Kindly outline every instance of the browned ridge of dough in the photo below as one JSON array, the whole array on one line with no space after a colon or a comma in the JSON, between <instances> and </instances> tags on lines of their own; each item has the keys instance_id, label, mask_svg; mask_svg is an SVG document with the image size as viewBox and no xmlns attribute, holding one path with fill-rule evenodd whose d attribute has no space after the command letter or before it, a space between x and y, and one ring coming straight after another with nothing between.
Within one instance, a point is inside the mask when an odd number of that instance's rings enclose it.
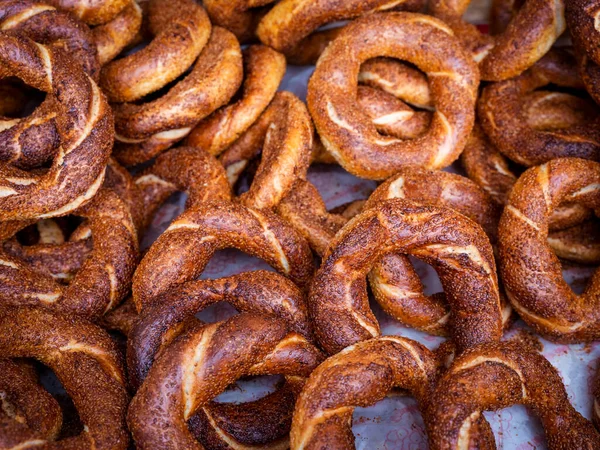
<instances>
[{"instance_id":1,"label":"browned ridge of dough","mask_svg":"<svg viewBox=\"0 0 600 450\"><path fill-rule=\"evenodd\" d=\"M492 434L487 432L489 426L482 415L484 411L501 409L517 404L525 405L539 418L545 431L549 450L574 449L592 449L600 447L600 437L591 423L578 413L570 403L561 377L554 367L541 355L527 345L517 343L504 342L483 344L468 350L456 359L438 383L430 400L429 417L426 421L430 450L453 450L458 448L497 449ZM468 447L468 442L480 442L477 447ZM481 421L485 424L482 434ZM486 433L490 439L482 439Z\"/></svg>"},{"instance_id":2,"label":"browned ridge of dough","mask_svg":"<svg viewBox=\"0 0 600 450\"><path fill-rule=\"evenodd\" d=\"M356 344L327 359L314 370L307 381L297 401L293 419L291 437L291 450L313 450L322 449L351 450L355 448L354 437L351 427L353 410L357 407L364 407L372 405L381 400L394 388L407 389L417 400L427 422L426 412L431 395L438 377L438 365L434 354L418 342L398 336L384 336Z\"/></svg>"},{"instance_id":3,"label":"browned ridge of dough","mask_svg":"<svg viewBox=\"0 0 600 450\"><path fill-rule=\"evenodd\" d=\"M202 202L184 211L154 243L143 258L134 275L133 295L137 308L141 309L150 302L152 298L163 293L178 284L195 279L201 274L211 257L217 250L227 248L237 248L249 254L263 259L278 271L289 278L301 288L305 288L311 279L314 270L311 252L306 242L296 231L269 210L258 210L227 201Z\"/></svg>"},{"instance_id":4,"label":"browned ridge of dough","mask_svg":"<svg viewBox=\"0 0 600 450\"><path fill-rule=\"evenodd\" d=\"M6 163L0 164L0 221L37 219L68 214L90 200L101 186L112 146L114 133L112 114L103 94L93 80L80 69L67 54L56 48L43 46L25 38L15 37L0 34L0 77L17 76L30 86L52 95L57 101L56 115L54 119L60 143L59 149L49 169L45 171L23 171Z\"/></svg>"},{"instance_id":5,"label":"browned ridge of dough","mask_svg":"<svg viewBox=\"0 0 600 450\"><path fill-rule=\"evenodd\" d=\"M231 145L255 122L272 101L283 77L286 69L285 57L267 46L253 45L244 50L244 81L241 99L219 109L199 123L191 132L186 139L187 145L201 148L214 155L219 155Z\"/></svg>"},{"instance_id":6,"label":"browned ridge of dough","mask_svg":"<svg viewBox=\"0 0 600 450\"><path fill-rule=\"evenodd\" d=\"M598 213L600 204L600 163L574 158L561 158L529 169L518 179L511 192L499 225L499 264L504 285L511 304L525 322L546 338L561 342L585 342L597 340L600 332L600 323L597 304L600 278L596 270L583 294L577 296L563 279L560 262L547 243L549 215L555 207L565 201L582 204Z\"/></svg>"},{"instance_id":7,"label":"browned ridge of dough","mask_svg":"<svg viewBox=\"0 0 600 450\"><path fill-rule=\"evenodd\" d=\"M389 177L402 167L414 165L430 168L444 168L458 158L466 143L474 122L474 109L479 81L478 71L475 64L448 27L442 22L429 16L411 13L387 13L366 16L345 27L322 55L308 86L308 106L320 137L326 148L347 171L364 178L381 179ZM413 63L427 75L435 109L428 132L415 139L405 140L383 136L356 103L357 77L362 63L379 56L403 59Z\"/></svg>"},{"instance_id":8,"label":"browned ridge of dough","mask_svg":"<svg viewBox=\"0 0 600 450\"><path fill-rule=\"evenodd\" d=\"M497 275L491 245L483 230L474 222L450 208L423 206L400 198L379 202L354 218L338 232L331 243L311 284L308 306L318 342L328 353L332 354L354 343L379 336L379 325L369 306L366 285L367 274L384 255L395 252L417 256L436 268L448 299L453 305L450 324L459 352L479 343L499 340L502 334L502 308L499 296Z\"/></svg>"},{"instance_id":9,"label":"browned ridge of dough","mask_svg":"<svg viewBox=\"0 0 600 450\"><path fill-rule=\"evenodd\" d=\"M81 434L55 442L50 441L33 443L37 436L25 436L21 442L12 442L18 448L26 448L35 445L51 450L68 449L124 450L128 448L130 439L125 420L129 399L121 354L116 344L104 330L86 321L67 314L62 314L31 306L12 307L0 306L0 359L25 358L35 359L52 369L72 401L85 428ZM2 439L11 438L3 434Z\"/></svg>"},{"instance_id":10,"label":"browned ridge of dough","mask_svg":"<svg viewBox=\"0 0 600 450\"><path fill-rule=\"evenodd\" d=\"M198 411L205 410L210 401L240 377L251 375L282 374L288 379L306 378L323 359L322 353L301 335L292 331L287 323L271 316L243 313L223 322L193 328L166 349L159 357L150 370L147 377L131 403L128 413L128 424L138 449L203 449L185 423Z\"/></svg>"},{"instance_id":11,"label":"browned ridge of dough","mask_svg":"<svg viewBox=\"0 0 600 450\"><path fill-rule=\"evenodd\" d=\"M507 80L520 74L532 66L547 53L566 28L564 13L566 0L526 0L506 25L504 18L497 18L493 25L498 33L493 35L482 34L475 25L463 21L462 17L470 3L470 0L433 0L429 6L430 13L445 21L463 43L479 66L482 80L489 81ZM499 8L504 11L509 8Z\"/></svg>"},{"instance_id":12,"label":"browned ridge of dough","mask_svg":"<svg viewBox=\"0 0 600 450\"><path fill-rule=\"evenodd\" d=\"M296 181L305 179L313 149L313 126L305 104L290 92L284 91L277 93L269 106L252 126L230 147L221 155L220 161L226 169L229 182L233 186L250 161L260 154L261 160L248 191L239 196L239 201L246 206L259 209L274 208L292 189Z\"/></svg>"}]
</instances>

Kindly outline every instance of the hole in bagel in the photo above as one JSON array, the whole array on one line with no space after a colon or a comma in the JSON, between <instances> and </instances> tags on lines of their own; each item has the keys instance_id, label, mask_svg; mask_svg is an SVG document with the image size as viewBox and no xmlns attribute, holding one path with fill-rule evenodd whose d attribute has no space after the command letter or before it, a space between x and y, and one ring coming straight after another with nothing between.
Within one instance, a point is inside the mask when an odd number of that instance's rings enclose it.
<instances>
[{"instance_id":1,"label":"hole in bagel","mask_svg":"<svg viewBox=\"0 0 600 450\"><path fill-rule=\"evenodd\" d=\"M22 118L30 115L44 100L47 94L26 84L16 77L11 77L0 80L0 112L0 116L11 118Z\"/></svg>"}]
</instances>

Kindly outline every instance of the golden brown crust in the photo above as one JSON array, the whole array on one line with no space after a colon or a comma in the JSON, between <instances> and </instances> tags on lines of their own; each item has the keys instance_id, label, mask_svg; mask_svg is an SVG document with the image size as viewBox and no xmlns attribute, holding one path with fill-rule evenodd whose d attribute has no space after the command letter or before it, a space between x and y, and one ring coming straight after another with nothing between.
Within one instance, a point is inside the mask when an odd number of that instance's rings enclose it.
<instances>
[{"instance_id":1,"label":"golden brown crust","mask_svg":"<svg viewBox=\"0 0 600 450\"><path fill-rule=\"evenodd\" d=\"M210 38L211 28L210 22L203 8L192 0L152 0L149 4L149 24L154 38L145 48L133 54L111 62L102 68L100 84L111 102L132 102L161 88L178 77L190 68Z\"/></svg>"},{"instance_id":2,"label":"golden brown crust","mask_svg":"<svg viewBox=\"0 0 600 450\"><path fill-rule=\"evenodd\" d=\"M422 411L426 411L430 396L438 376L438 365L434 354L418 342L398 336L385 336L356 344L327 359L313 371L299 397L294 413L291 436L291 450L342 449L354 449L354 436L351 429L352 415L355 408L369 406L381 400L394 388L406 389L416 398Z\"/></svg>"},{"instance_id":3,"label":"golden brown crust","mask_svg":"<svg viewBox=\"0 0 600 450\"><path fill-rule=\"evenodd\" d=\"M84 320L67 315L63 315L40 308L30 307L10 307L2 306L0 313L0 358L34 358L52 369L71 398L85 427L82 433L55 443L44 443L47 448L67 448L109 450L128 449L129 435L126 427L125 416L129 399L125 385L126 381L121 356L116 344L104 330ZM25 441L21 445L29 445Z\"/></svg>"},{"instance_id":4,"label":"golden brown crust","mask_svg":"<svg viewBox=\"0 0 600 450\"><path fill-rule=\"evenodd\" d=\"M461 155L461 163L469 178L482 188L495 202L502 207L506 204L508 195L517 178L509 165L509 161L487 138L480 127L476 124L463 153ZM551 231L564 230L577 225L592 216L592 212L580 204L564 204L558 206L552 213L549 226ZM566 245L566 234L559 239ZM560 108L565 112L563 103ZM561 121L566 116L560 115Z\"/></svg>"},{"instance_id":5,"label":"golden brown crust","mask_svg":"<svg viewBox=\"0 0 600 450\"><path fill-rule=\"evenodd\" d=\"M371 15L357 20L343 30L322 55L308 86L308 106L322 141L327 149L345 169L358 176L374 179L386 178L405 165L417 165L429 168L442 168L454 161L463 149L474 122L474 106L479 79L476 67L450 29L442 22L428 16L409 13L389 13ZM436 109L428 132L416 139L405 141L381 136L366 116L356 105L356 81L362 62L378 56L396 57L416 64L428 77L432 95ZM418 53L413 52L417 41L420 49ZM375 34L374 30L386 30Z\"/></svg>"},{"instance_id":6,"label":"golden brown crust","mask_svg":"<svg viewBox=\"0 0 600 450\"><path fill-rule=\"evenodd\" d=\"M307 243L288 225L271 212L244 207L238 203L222 202L205 202L188 209L173 222L170 226L152 245L136 270L133 286L133 297L139 311L154 297L181 283L197 278L202 272L215 251L225 248L236 248L265 260L277 270L303 288L308 284L313 272L312 256Z\"/></svg>"},{"instance_id":7,"label":"golden brown crust","mask_svg":"<svg viewBox=\"0 0 600 450\"><path fill-rule=\"evenodd\" d=\"M230 200L232 194L223 166L212 156L201 149L190 147L179 147L170 150L157 157L152 165L136 176L135 183L141 194L144 213L139 229L142 233L150 224L158 208L175 192L179 191L187 193L186 209L204 201Z\"/></svg>"},{"instance_id":8,"label":"golden brown crust","mask_svg":"<svg viewBox=\"0 0 600 450\"><path fill-rule=\"evenodd\" d=\"M241 43L246 43L254 38L257 25L267 11L262 7L274 2L276 0L233 0L229 1L215 0L204 0L204 7L206 8L211 20L214 24L225 28L235 34Z\"/></svg>"},{"instance_id":9,"label":"golden brown crust","mask_svg":"<svg viewBox=\"0 0 600 450\"><path fill-rule=\"evenodd\" d=\"M561 0L526 0L503 31L493 36L481 34L475 25L463 21L461 17L471 1L465 0L433 0L429 6L431 13L446 22L463 42L467 49L472 53L474 60L478 62L482 80L491 81L507 80L520 74L529 68L537 61L545 55L565 29L564 6L565 2Z\"/></svg>"},{"instance_id":10,"label":"golden brown crust","mask_svg":"<svg viewBox=\"0 0 600 450\"><path fill-rule=\"evenodd\" d=\"M54 7L36 0L1 0L0 5L0 30L8 34L27 37L41 44L53 46L64 50L74 57L74 61L82 66L85 71L97 82L100 66L92 34L88 27L65 12L57 11Z\"/></svg>"},{"instance_id":11,"label":"golden brown crust","mask_svg":"<svg viewBox=\"0 0 600 450\"><path fill-rule=\"evenodd\" d=\"M419 137L426 133L431 123L432 113L428 111L415 111L403 101L390 94L379 89L373 88L366 86L358 86L357 93L357 101L359 105L375 125L378 132L388 136L396 137L402 139L414 139Z\"/></svg>"},{"instance_id":12,"label":"golden brown crust","mask_svg":"<svg viewBox=\"0 0 600 450\"><path fill-rule=\"evenodd\" d=\"M348 0L341 2L326 0L311 1L299 0L284 0L279 2L260 20L256 32L257 36L262 42L287 55L290 52L304 47L304 39L321 26L337 21L351 19L381 11L397 10L418 11L422 9L425 4L425 0Z\"/></svg>"},{"instance_id":13,"label":"golden brown crust","mask_svg":"<svg viewBox=\"0 0 600 450\"><path fill-rule=\"evenodd\" d=\"M513 79L492 84L484 89L478 104L478 115L483 129L493 144L504 154L512 160L526 166L540 164L554 158L565 157L578 157L595 160L600 159L600 134L596 130L597 126L579 125L554 131L539 131L535 128L530 127L523 111L521 99L527 94L536 89L551 83L565 87L576 88L581 87L581 82L575 70L575 63L572 57L564 51L555 50L549 53L528 71Z\"/></svg>"},{"instance_id":14,"label":"golden brown crust","mask_svg":"<svg viewBox=\"0 0 600 450\"><path fill-rule=\"evenodd\" d=\"M346 223L348 219L339 214L329 212L320 194L313 184L305 180L299 180L277 206L277 213L298 231L307 241L312 249L320 256L324 254L334 236Z\"/></svg>"},{"instance_id":15,"label":"golden brown crust","mask_svg":"<svg viewBox=\"0 0 600 450\"><path fill-rule=\"evenodd\" d=\"M500 268L506 290L513 307L528 324L545 337L563 342L577 342L596 340L600 329L594 300L598 277L594 276L583 295L576 295L563 279L560 263L548 245L548 218L551 211L563 201L575 202L598 211L599 200L600 164L576 158L564 158L554 160L526 171L519 179L513 188L499 225Z\"/></svg>"},{"instance_id":16,"label":"golden brown crust","mask_svg":"<svg viewBox=\"0 0 600 450\"><path fill-rule=\"evenodd\" d=\"M455 360L439 382L432 397L428 414L430 419L426 421L430 449L435 450L447 450L467 447L468 442L478 437L479 430L472 426L482 418L484 410L497 410L516 404L524 404L540 419L545 431L549 449L565 449L569 448L590 449L600 447L600 436L589 421L582 417L570 404L560 375L544 357L526 345L502 342L484 344L469 350ZM496 449L493 440L486 445L475 447L482 449Z\"/></svg>"},{"instance_id":17,"label":"golden brown crust","mask_svg":"<svg viewBox=\"0 0 600 450\"><path fill-rule=\"evenodd\" d=\"M195 315L212 304L224 301L229 303L241 312L252 312L277 316L288 323L292 330L312 341L312 331L309 322L303 293L289 280L279 274L265 271L253 271L218 279L190 281L176 286L155 298L149 305L144 307L129 336L127 354L129 373L132 385L136 388L141 385L161 348L165 348L179 335L184 331L185 323L194 319Z\"/></svg>"},{"instance_id":18,"label":"golden brown crust","mask_svg":"<svg viewBox=\"0 0 600 450\"><path fill-rule=\"evenodd\" d=\"M311 285L309 297L309 309L319 343L328 353L334 353L351 344L380 335L379 326L370 309L366 289L366 276L371 269L384 255L394 252L414 255L433 265L437 269L448 299L456 304L450 322L453 328L453 337L460 351L481 342L498 340L502 333L502 313L492 248L483 230L468 218L450 209L419 205L400 199L381 201L354 218L335 236Z\"/></svg>"},{"instance_id":19,"label":"golden brown crust","mask_svg":"<svg viewBox=\"0 0 600 450\"><path fill-rule=\"evenodd\" d=\"M229 101L241 84L243 74L241 50L235 36L222 28L214 27L207 45L200 54L191 72L165 94L155 100L142 103L125 103L114 106L117 144L115 150L115 157L125 165L132 165L147 161L186 136L198 122Z\"/></svg>"},{"instance_id":20,"label":"golden brown crust","mask_svg":"<svg viewBox=\"0 0 600 450\"><path fill-rule=\"evenodd\" d=\"M235 142L259 117L271 102L285 73L286 65L284 56L266 46L258 45L253 45L244 50L244 80L242 98L236 102L220 108L208 117L204 119L191 131L186 140L187 145L201 148L213 155L218 155Z\"/></svg>"},{"instance_id":21,"label":"golden brown crust","mask_svg":"<svg viewBox=\"0 0 600 450\"><path fill-rule=\"evenodd\" d=\"M63 51L37 44L27 39L2 35L0 39L1 76L15 75L31 86L55 96L58 103L56 113L55 122L61 146L49 169L43 173L22 171L7 164L0 164L0 220L23 220L65 215L87 202L97 191L102 183L105 168L113 143L113 121L110 109L103 95L92 79L76 66Z\"/></svg>"},{"instance_id":22,"label":"golden brown crust","mask_svg":"<svg viewBox=\"0 0 600 450\"><path fill-rule=\"evenodd\" d=\"M226 170L230 184L234 185L241 173L251 160L261 153L261 160L249 190L239 196L239 201L246 206L259 209L274 208L292 188L295 182L305 178L310 162L313 149L313 128L310 116L303 102L290 92L283 91L276 94L270 105L248 131L221 155L220 160Z\"/></svg>"},{"instance_id":23,"label":"golden brown crust","mask_svg":"<svg viewBox=\"0 0 600 450\"><path fill-rule=\"evenodd\" d=\"M584 50L591 60L598 64L600 63L600 31L597 27L597 18L600 11L600 4L595 0L570 0L565 2L565 16L569 30L575 46Z\"/></svg>"},{"instance_id":24,"label":"golden brown crust","mask_svg":"<svg viewBox=\"0 0 600 450\"><path fill-rule=\"evenodd\" d=\"M193 329L168 347L150 369L147 377L131 403L128 414L128 423L138 449L162 448L167 449L198 449L202 448L187 428L186 421L198 411L204 409L210 401L230 384L245 375L281 374L291 378L307 377L322 359L322 354L303 337L291 331L286 323L272 317L246 313L234 317L229 320Z\"/></svg>"},{"instance_id":25,"label":"golden brown crust","mask_svg":"<svg viewBox=\"0 0 600 450\"><path fill-rule=\"evenodd\" d=\"M67 311L91 318L97 318L116 306L123 299L130 289L132 276L138 259L137 235L129 209L114 193L108 190L101 190L89 204L77 210L74 214L85 218L93 238L93 249L84 261L77 259L87 255L87 243L72 242L70 247L62 247L62 257L66 256L68 248L72 248L75 252L74 271L78 270L68 285L61 285L52 278L66 279L65 274L54 274L54 277L36 271L34 266L29 266L26 261L4 253L0 259L0 271L3 275L2 295L6 304L29 304L40 305L60 311ZM36 257L41 258L44 248L37 248ZM15 243L20 252L27 252ZM62 260L62 269L69 262ZM60 260L55 262L61 264Z\"/></svg>"},{"instance_id":26,"label":"golden brown crust","mask_svg":"<svg viewBox=\"0 0 600 450\"><path fill-rule=\"evenodd\" d=\"M103 66L118 56L121 51L131 44L137 36L142 24L142 11L136 0L130 0L130 3L116 16L108 22L93 28L92 33L93 38L98 50L99 65Z\"/></svg>"},{"instance_id":27,"label":"golden brown crust","mask_svg":"<svg viewBox=\"0 0 600 450\"><path fill-rule=\"evenodd\" d=\"M84 22L90 25L98 25L106 23L113 19L129 4L129 0L90 0L86 1L80 0L47 0L53 5L62 10L67 11Z\"/></svg>"},{"instance_id":28,"label":"golden brown crust","mask_svg":"<svg viewBox=\"0 0 600 450\"><path fill-rule=\"evenodd\" d=\"M0 447L5 448L13 448L22 443L38 439L43 440L55 440L60 432L62 424L62 412L58 402L41 386L36 372L33 367L21 361L15 361L3 358L0 362L0 402L2 406L2 414L0 414L0 428L2 432L0 436Z\"/></svg>"}]
</instances>

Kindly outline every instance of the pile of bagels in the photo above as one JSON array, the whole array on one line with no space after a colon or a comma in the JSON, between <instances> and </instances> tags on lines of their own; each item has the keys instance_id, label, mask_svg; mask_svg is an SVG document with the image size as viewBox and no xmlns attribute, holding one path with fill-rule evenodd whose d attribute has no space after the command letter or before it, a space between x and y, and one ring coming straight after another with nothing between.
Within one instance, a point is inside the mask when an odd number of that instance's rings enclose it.
<instances>
[{"instance_id":1,"label":"pile of bagels","mask_svg":"<svg viewBox=\"0 0 600 450\"><path fill-rule=\"evenodd\" d=\"M600 0L493 0L488 31L462 19L471 0L141 0L0 0L0 449L209 449L353 449L355 440L351 427L354 408L372 405L399 387L417 399L430 449L496 449L493 431L482 412L523 403L540 419L550 450L600 449L600 375L588 394L595 400L590 422L571 405L559 373L532 344L502 337L518 317L543 339L566 344L600 341L600 272L595 272L580 295L563 280L562 266L600 264L600 74ZM335 163L354 176L379 182L370 197L330 210L307 176L310 166ZM267 262L274 270L247 271L214 280L202 276L213 255L231 247ZM214 401L242 377L281 375L276 390L246 404ZM434 352L408 337L383 335L371 306L373 302L400 324L449 339ZM160 209L176 191L188 195L184 209L145 251L140 244ZM288 65L316 65L308 83L306 101L279 89ZM431 265L439 276L444 292L427 295L411 256ZM230 303L239 313L222 322L205 323L196 316L220 301ZM51 371L65 394L49 393L44 386Z\"/></svg>"}]
</instances>

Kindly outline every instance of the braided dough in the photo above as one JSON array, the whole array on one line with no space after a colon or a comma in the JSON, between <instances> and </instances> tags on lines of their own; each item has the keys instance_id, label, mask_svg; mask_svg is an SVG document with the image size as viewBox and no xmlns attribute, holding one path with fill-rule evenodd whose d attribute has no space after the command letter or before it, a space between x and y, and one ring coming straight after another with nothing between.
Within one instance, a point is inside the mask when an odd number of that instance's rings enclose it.
<instances>
[{"instance_id":1,"label":"braided dough","mask_svg":"<svg viewBox=\"0 0 600 450\"><path fill-rule=\"evenodd\" d=\"M58 103L54 120L61 144L50 168L44 173L22 171L7 164L0 164L0 221L44 218L67 214L90 200L101 186L113 141L113 121L109 106L97 85L62 52L51 47L46 47L24 38L4 36L0 37L0 77L15 75L33 87L53 95Z\"/></svg>"},{"instance_id":2,"label":"braided dough","mask_svg":"<svg viewBox=\"0 0 600 450\"><path fill-rule=\"evenodd\" d=\"M145 48L133 54L111 62L102 69L100 85L111 102L129 102L137 100L161 88L178 77L191 67L210 37L211 25L204 9L192 0L170 0L167 7L165 0L154 0L149 3L148 20L154 38Z\"/></svg>"},{"instance_id":3,"label":"braided dough","mask_svg":"<svg viewBox=\"0 0 600 450\"><path fill-rule=\"evenodd\" d=\"M435 450L465 448L474 440L479 440L480 444L476 449L496 449L493 438L486 442L480 438L481 432L478 426L483 419L483 411L500 409L516 404L523 404L532 410L541 421L544 428L549 449L591 449L600 447L600 436L589 421L582 417L571 405L559 374L543 356L523 344L502 342L485 344L468 350L454 361L437 385L431 399L427 427L430 449Z\"/></svg>"},{"instance_id":4,"label":"braided dough","mask_svg":"<svg viewBox=\"0 0 600 450\"><path fill-rule=\"evenodd\" d=\"M334 238L312 283L309 295L309 312L313 321L318 342L331 355L347 346L380 335L379 326L369 306L366 288L366 275L385 254L395 252L417 256L437 267L448 300L454 305L450 321L458 351L483 342L498 340L502 333L502 313L492 248L483 230L464 216L450 209L419 205L399 199L381 201L351 220Z\"/></svg>"},{"instance_id":5,"label":"braided dough","mask_svg":"<svg viewBox=\"0 0 600 450\"><path fill-rule=\"evenodd\" d=\"M223 301L228 302L241 312L253 312L277 316L287 322L290 328L310 341L312 335L303 294L292 282L279 274L263 271L243 273L220 279L192 281L180 285L159 296L148 306L144 308L128 336L128 360L129 372L133 386L138 387L146 376L156 356L178 336L200 322L193 316L210 305ZM195 429L201 430L199 439L204 443L209 439L225 440L222 435L232 434L232 427L240 432L233 432L232 440L238 441L239 445L250 444L259 440L264 444L275 445L281 436L270 434L263 428L266 423L283 426L282 433L288 435L297 385L289 382L276 392L249 404L224 406L214 403L206 407L190 420ZM265 416L270 410L270 405L288 405L293 402L288 410L271 406L273 417ZM249 408L261 416L260 425L250 413ZM214 420L217 415L222 420ZM208 433L216 436L208 438Z\"/></svg>"},{"instance_id":6,"label":"braided dough","mask_svg":"<svg viewBox=\"0 0 600 450\"><path fill-rule=\"evenodd\" d=\"M303 337L292 331L285 322L270 317L253 314L241 314L226 321L193 329L166 349L151 368L146 379L131 403L128 414L128 423L138 449L162 448L167 449L202 449L186 425L187 421L230 384L242 376L249 375L280 374L293 378L307 377L322 359L322 354Z\"/></svg>"},{"instance_id":7,"label":"braided dough","mask_svg":"<svg viewBox=\"0 0 600 450\"><path fill-rule=\"evenodd\" d=\"M564 201L579 203L594 210L597 215L600 198L600 163L575 158L565 158L554 160L526 171L513 187L499 225L499 259L502 278L510 301L523 320L545 337L563 342L575 342L598 340L600 328L595 303L598 279L597 272L582 295L576 295L563 279L560 263L547 244L549 214L559 204Z\"/></svg>"},{"instance_id":8,"label":"braided dough","mask_svg":"<svg viewBox=\"0 0 600 450\"><path fill-rule=\"evenodd\" d=\"M418 165L430 168L442 168L453 162L463 149L474 122L474 107L479 81L477 69L449 28L442 22L428 16L408 13L373 14L357 20L343 29L339 36L327 47L309 83L307 101L317 130L325 147L346 170L362 178L379 179L388 177L405 165ZM428 132L416 139L405 141L380 135L374 125L356 105L356 81L362 62L378 56L396 57L416 64L428 77L436 111L434 112ZM419 46L419 53L415 54L414 47ZM386 30L375 34L374 30Z\"/></svg>"},{"instance_id":9,"label":"braided dough","mask_svg":"<svg viewBox=\"0 0 600 450\"><path fill-rule=\"evenodd\" d=\"M530 67L547 53L566 28L564 15L565 1L561 0L525 0L519 10L501 32L495 35L485 35L479 32L475 25L464 22L461 17L469 6L471 0L433 0L429 6L433 15L445 21L461 40L479 66L482 80L491 81L507 80L520 74ZM505 25L498 22L497 27Z\"/></svg>"},{"instance_id":10,"label":"braided dough","mask_svg":"<svg viewBox=\"0 0 600 450\"><path fill-rule=\"evenodd\" d=\"M305 287L311 278L313 271L312 255L306 242L288 225L270 211L248 208L239 204L221 201L222 202L205 202L188 209L175 220L150 248L138 267L134 276L133 295L138 311L148 304L152 298L165 292L173 286L197 278L202 272L216 250L233 247L263 259L277 270L301 287Z\"/></svg>"},{"instance_id":11,"label":"braided dough","mask_svg":"<svg viewBox=\"0 0 600 450\"><path fill-rule=\"evenodd\" d=\"M23 307L0 307L0 358L33 358L51 368L74 403L85 430L81 434L56 442L48 442L32 430L28 437L25 432L19 442L13 444L17 449L43 445L47 449L62 449L67 448L107 450L127 449L130 440L125 421L126 410L129 400L121 356L116 344L104 330L83 320L67 315L61 315L41 308Z\"/></svg>"}]
</instances>

